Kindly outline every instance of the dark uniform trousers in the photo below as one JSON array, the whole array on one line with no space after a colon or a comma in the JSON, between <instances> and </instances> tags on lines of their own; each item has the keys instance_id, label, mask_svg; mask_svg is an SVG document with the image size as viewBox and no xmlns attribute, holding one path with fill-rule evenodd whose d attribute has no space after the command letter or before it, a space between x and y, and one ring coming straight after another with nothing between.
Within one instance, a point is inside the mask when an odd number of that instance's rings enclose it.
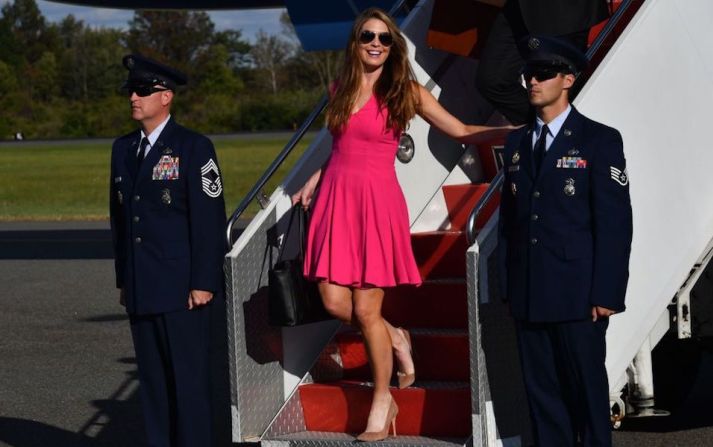
<instances>
[{"instance_id":1,"label":"dark uniform trousers","mask_svg":"<svg viewBox=\"0 0 713 447\"><path fill-rule=\"evenodd\" d=\"M534 166L532 128L524 127L510 133L504 151L504 180L500 208L498 255L503 293L507 298L515 321L523 374L537 447L573 447L578 439L587 447L611 446L609 394L605 364L607 318L592 322L592 306L600 306L622 313L628 278L628 266L632 235L632 217L629 193L629 182L621 137L618 131L588 119L573 107L546 153L539 170Z\"/></svg>"},{"instance_id":2,"label":"dark uniform trousers","mask_svg":"<svg viewBox=\"0 0 713 447\"><path fill-rule=\"evenodd\" d=\"M137 164L136 155L141 137L138 130L116 140L113 145L110 198L111 222L115 256L116 285L124 291L127 311L129 315L140 380L140 394L148 441L150 447L203 447L212 445L209 359L211 305L187 310L190 290L211 291L215 300L222 299L224 283L223 274L225 213L221 178L213 145L208 138L184 128L170 119L141 164Z\"/></svg>"},{"instance_id":3,"label":"dark uniform trousers","mask_svg":"<svg viewBox=\"0 0 713 447\"><path fill-rule=\"evenodd\" d=\"M210 445L205 440L211 440L212 408L210 398L209 349L210 331L210 305L192 309L152 315L130 315L130 323L137 361L140 384L139 392L146 423L148 446L163 447L176 446L181 447Z\"/></svg>"},{"instance_id":4,"label":"dark uniform trousers","mask_svg":"<svg viewBox=\"0 0 713 447\"><path fill-rule=\"evenodd\" d=\"M607 18L608 10L606 0L508 0L503 10L495 19L482 52L476 80L479 91L501 113L512 123L517 125L529 122L532 118L532 110L529 104L527 93L520 82L521 70L525 62L517 46L522 39L531 34L563 37L582 50L586 50L589 28Z\"/></svg>"},{"instance_id":5,"label":"dark uniform trousers","mask_svg":"<svg viewBox=\"0 0 713 447\"><path fill-rule=\"evenodd\" d=\"M516 321L516 330L521 363L534 429L534 437L538 447L569 447L577 445L575 437L578 433L584 446L611 446L611 432L609 416L609 390L605 362L606 350L605 337L609 319L603 318L594 323L590 319L557 323L532 323L524 321Z\"/></svg>"}]
</instances>

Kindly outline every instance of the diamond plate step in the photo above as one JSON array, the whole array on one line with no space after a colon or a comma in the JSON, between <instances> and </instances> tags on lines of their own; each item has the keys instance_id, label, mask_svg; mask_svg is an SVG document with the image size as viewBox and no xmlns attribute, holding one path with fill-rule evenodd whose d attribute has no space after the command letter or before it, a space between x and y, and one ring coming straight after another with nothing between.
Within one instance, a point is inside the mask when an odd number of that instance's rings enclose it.
<instances>
[{"instance_id":1,"label":"diamond plate step","mask_svg":"<svg viewBox=\"0 0 713 447\"><path fill-rule=\"evenodd\" d=\"M396 424L397 434L415 436L464 438L471 434L470 388L468 382L417 382L414 387L402 390L392 388L391 392L399 408ZM310 431L321 431L347 433L359 433L365 426L370 408L372 392L371 384L343 380L329 383L319 383L303 385L299 389L306 427Z\"/></svg>"},{"instance_id":2,"label":"diamond plate step","mask_svg":"<svg viewBox=\"0 0 713 447\"><path fill-rule=\"evenodd\" d=\"M426 281L419 287L398 287L386 289L385 296L382 307L382 314L393 326L416 327L451 328L468 329L467 314L467 288L464 281Z\"/></svg>"},{"instance_id":3,"label":"diamond plate step","mask_svg":"<svg viewBox=\"0 0 713 447\"><path fill-rule=\"evenodd\" d=\"M413 329L411 333L415 366L419 380L458 381L468 382L469 378L469 354L468 335L466 331L433 331ZM337 334L336 340L339 350L345 379L369 380L371 376L366 350L361 334L357 332Z\"/></svg>"},{"instance_id":4,"label":"diamond plate step","mask_svg":"<svg viewBox=\"0 0 713 447\"><path fill-rule=\"evenodd\" d=\"M448 216L451 224L450 231L463 231L469 216L478 201L489 187L489 183L481 183L479 184L448 185L442 188L448 212ZM494 197L488 203L480 214L476 222L476 229L480 229L485 225L499 205L500 192L496 192Z\"/></svg>"},{"instance_id":5,"label":"diamond plate step","mask_svg":"<svg viewBox=\"0 0 713 447\"><path fill-rule=\"evenodd\" d=\"M304 431L281 436L267 440L263 439L261 443L262 447L353 447L355 442L355 437L351 435L343 433L308 431ZM394 446L403 447L462 447L467 443L467 438L434 438L418 436L391 436L383 441L368 443L359 443L360 446L369 446L390 447Z\"/></svg>"},{"instance_id":6,"label":"diamond plate step","mask_svg":"<svg viewBox=\"0 0 713 447\"><path fill-rule=\"evenodd\" d=\"M432 232L414 233L411 238L414 255L423 279L458 278L465 278L465 253L467 249L467 243L465 233L461 231L436 231Z\"/></svg>"}]
</instances>

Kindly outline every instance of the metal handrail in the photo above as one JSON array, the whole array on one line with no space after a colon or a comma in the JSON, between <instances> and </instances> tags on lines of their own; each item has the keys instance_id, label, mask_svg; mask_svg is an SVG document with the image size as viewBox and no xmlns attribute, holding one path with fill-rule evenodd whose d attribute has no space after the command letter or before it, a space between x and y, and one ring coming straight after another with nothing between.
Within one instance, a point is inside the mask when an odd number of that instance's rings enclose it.
<instances>
[{"instance_id":1,"label":"metal handrail","mask_svg":"<svg viewBox=\"0 0 713 447\"><path fill-rule=\"evenodd\" d=\"M486 206L495 194L495 191L501 187L504 180L503 170L501 168L498 173L492 181L486 191L477 202L469 216L466 225L466 235L468 246L472 245L475 241L476 234L475 227L477 219L482 211ZM601 47L612 31L617 25L628 9L636 0L624 0L620 6L609 19L604 27L587 51L586 56L588 60L591 60Z\"/></svg>"},{"instance_id":2,"label":"metal handrail","mask_svg":"<svg viewBox=\"0 0 713 447\"><path fill-rule=\"evenodd\" d=\"M327 96L323 95L318 104L313 110L290 140L240 203L228 221L226 231L226 241L229 248L236 242L233 238L233 229L236 222L254 199L258 196L266 184L279 168L292 151L301 140L304 135L325 108L327 104Z\"/></svg>"},{"instance_id":3,"label":"metal handrail","mask_svg":"<svg viewBox=\"0 0 713 447\"><path fill-rule=\"evenodd\" d=\"M328 103L328 99L327 94L323 95L318 104L313 110L290 140L240 203L228 221L226 229L226 239L227 247L230 249L236 241L233 237L233 230L235 224L243 213L254 199L259 196L263 188L279 168L322 112ZM389 13L392 16L400 12L403 7L407 5L407 0L400 0L394 4Z\"/></svg>"}]
</instances>

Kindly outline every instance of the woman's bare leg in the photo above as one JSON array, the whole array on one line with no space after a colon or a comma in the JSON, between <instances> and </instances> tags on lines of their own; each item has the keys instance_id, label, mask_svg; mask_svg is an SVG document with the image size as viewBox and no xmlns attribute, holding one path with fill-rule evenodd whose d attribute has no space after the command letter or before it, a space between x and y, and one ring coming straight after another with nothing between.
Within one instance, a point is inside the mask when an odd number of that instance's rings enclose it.
<instances>
[{"instance_id":1,"label":"woman's bare leg","mask_svg":"<svg viewBox=\"0 0 713 447\"><path fill-rule=\"evenodd\" d=\"M389 391L389 384L391 379L393 364L392 342L385 322L381 315L381 307L385 291L379 288L355 289L353 293L353 308L354 320L361 330L367 350L374 381L374 393L369 417L365 432L377 432L382 430L387 422L386 420L392 397Z\"/></svg>"},{"instance_id":2,"label":"woman's bare leg","mask_svg":"<svg viewBox=\"0 0 713 447\"><path fill-rule=\"evenodd\" d=\"M347 324L352 324L353 305L352 300L352 289L335 284L324 282L318 283L318 288L325 308L329 314Z\"/></svg>"},{"instance_id":3,"label":"woman's bare leg","mask_svg":"<svg viewBox=\"0 0 713 447\"><path fill-rule=\"evenodd\" d=\"M401 330L398 329L391 325L388 321L384 320L388 332L392 341L392 345L397 361L399 372L403 374L415 374L415 368L412 356L411 347Z\"/></svg>"}]
</instances>

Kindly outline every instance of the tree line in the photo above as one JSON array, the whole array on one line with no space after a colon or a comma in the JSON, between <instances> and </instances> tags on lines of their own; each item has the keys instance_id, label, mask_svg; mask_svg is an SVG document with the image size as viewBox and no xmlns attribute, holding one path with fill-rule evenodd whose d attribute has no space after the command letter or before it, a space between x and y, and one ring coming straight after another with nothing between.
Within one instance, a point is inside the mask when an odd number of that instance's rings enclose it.
<instances>
[{"instance_id":1,"label":"tree line","mask_svg":"<svg viewBox=\"0 0 713 447\"><path fill-rule=\"evenodd\" d=\"M244 40L240 30L218 30L206 12L172 11L136 11L125 29L92 27L70 15L57 23L48 23L33 0L13 0L2 7L0 21L0 139L10 139L19 131L26 138L99 137L120 135L136 127L130 119L127 98L118 90L128 74L120 61L127 53L139 53L166 63L189 75L189 86L178 91L174 112L184 124L206 133L291 129L300 124L313 108L337 69L341 53L329 51L306 53L302 51L287 14L281 16L281 33L272 35L260 30L254 43Z\"/></svg>"}]
</instances>

